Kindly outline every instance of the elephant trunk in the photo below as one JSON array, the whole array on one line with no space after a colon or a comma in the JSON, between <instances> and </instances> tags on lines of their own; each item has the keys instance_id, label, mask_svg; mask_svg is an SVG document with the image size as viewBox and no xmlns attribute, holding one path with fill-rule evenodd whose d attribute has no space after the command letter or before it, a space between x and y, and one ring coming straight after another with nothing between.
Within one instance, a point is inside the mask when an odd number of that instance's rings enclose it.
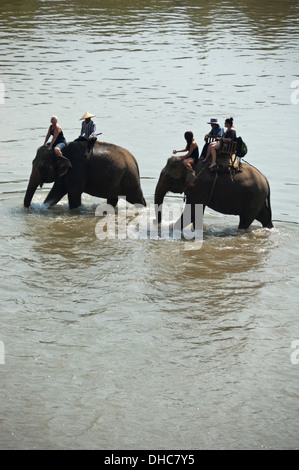
<instances>
[{"instance_id":1,"label":"elephant trunk","mask_svg":"<svg viewBox=\"0 0 299 470\"><path fill-rule=\"evenodd\" d=\"M155 190L155 196L154 200L155 204L156 219L158 223L161 223L162 217L162 206L164 199L165 196L167 192L167 188L165 186L165 179L163 175L161 174Z\"/></svg>"},{"instance_id":2,"label":"elephant trunk","mask_svg":"<svg viewBox=\"0 0 299 470\"><path fill-rule=\"evenodd\" d=\"M39 184L41 184L41 177L38 171L39 170L33 169L30 178L24 199L24 207L29 208L31 201L36 190Z\"/></svg>"}]
</instances>

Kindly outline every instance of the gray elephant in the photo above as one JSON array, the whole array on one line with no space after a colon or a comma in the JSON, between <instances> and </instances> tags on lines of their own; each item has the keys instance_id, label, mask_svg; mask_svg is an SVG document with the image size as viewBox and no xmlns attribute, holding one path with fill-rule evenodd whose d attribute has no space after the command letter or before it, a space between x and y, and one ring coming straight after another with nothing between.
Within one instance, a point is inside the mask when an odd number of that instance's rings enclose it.
<instances>
[{"instance_id":1,"label":"gray elephant","mask_svg":"<svg viewBox=\"0 0 299 470\"><path fill-rule=\"evenodd\" d=\"M127 149L111 144L97 141L90 156L85 157L86 142L73 141L69 143L63 151L64 157L56 157L52 151L45 147L40 147L33 162L32 170L24 200L24 207L29 207L36 189L44 183L55 182L44 202L50 206L56 204L67 194L70 209L78 208L81 204L81 194L84 192L97 197L106 198L108 203L115 207L118 201L118 196L125 196L127 201L133 204L139 204L146 205L140 183L139 169L136 159Z\"/></svg>"},{"instance_id":2,"label":"gray elephant","mask_svg":"<svg viewBox=\"0 0 299 470\"><path fill-rule=\"evenodd\" d=\"M155 191L155 197L156 217L158 222L161 222L162 206L165 194L169 191L176 193L186 193L186 204L190 204L189 209L191 220L188 220L184 213L176 223L174 228L183 228L191 222L195 225L195 204L203 204L203 209L207 206L216 211L225 214L233 214L239 216L239 229L247 229L255 219L259 221L263 227L273 228L270 201L270 188L267 179L254 167L248 164L242 163L240 172L219 174L211 172L205 165L198 161L194 168L197 178L191 187L188 184L191 172L175 157L171 157L162 171Z\"/></svg>"}]
</instances>

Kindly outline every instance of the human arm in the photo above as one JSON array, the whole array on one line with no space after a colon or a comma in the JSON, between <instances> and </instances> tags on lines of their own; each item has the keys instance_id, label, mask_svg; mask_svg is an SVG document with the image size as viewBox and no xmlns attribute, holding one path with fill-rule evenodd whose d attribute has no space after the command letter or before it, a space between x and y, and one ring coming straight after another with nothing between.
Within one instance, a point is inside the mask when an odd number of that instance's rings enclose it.
<instances>
[{"instance_id":1,"label":"human arm","mask_svg":"<svg viewBox=\"0 0 299 470\"><path fill-rule=\"evenodd\" d=\"M225 133L223 137L223 141L228 142L234 141L235 139L236 134L235 130L231 129L229 130Z\"/></svg>"},{"instance_id":2,"label":"human arm","mask_svg":"<svg viewBox=\"0 0 299 470\"><path fill-rule=\"evenodd\" d=\"M82 122L81 128L81 132L79 137L83 137L85 132L84 126L84 122Z\"/></svg>"},{"instance_id":3,"label":"human arm","mask_svg":"<svg viewBox=\"0 0 299 470\"><path fill-rule=\"evenodd\" d=\"M183 148L185 149L177 150L173 150L173 154L174 154L187 151L187 148Z\"/></svg>"},{"instance_id":4,"label":"human arm","mask_svg":"<svg viewBox=\"0 0 299 470\"><path fill-rule=\"evenodd\" d=\"M223 128L221 127L220 126L217 132L217 136L219 139L223 137L224 133L225 133Z\"/></svg>"},{"instance_id":5,"label":"human arm","mask_svg":"<svg viewBox=\"0 0 299 470\"><path fill-rule=\"evenodd\" d=\"M175 152L182 152L187 151L187 154L180 156L176 157L178 158L176 159L183 160L190 157L192 154L194 150L197 146L196 142L192 142L190 146L190 148L188 152L186 148L182 150L174 151Z\"/></svg>"},{"instance_id":6,"label":"human arm","mask_svg":"<svg viewBox=\"0 0 299 470\"><path fill-rule=\"evenodd\" d=\"M213 131L205 135L204 140L207 142L209 138L212 138L214 140L220 140L222 136L222 133L220 128L220 132L218 129L216 133L214 130Z\"/></svg>"},{"instance_id":7,"label":"human arm","mask_svg":"<svg viewBox=\"0 0 299 470\"><path fill-rule=\"evenodd\" d=\"M51 126L50 125L46 136L45 138L44 145L45 147L47 143L50 136L50 130Z\"/></svg>"},{"instance_id":8,"label":"human arm","mask_svg":"<svg viewBox=\"0 0 299 470\"><path fill-rule=\"evenodd\" d=\"M90 140L94 138L96 138L96 126L94 122L92 121L91 120L90 127L90 133L88 137L88 140Z\"/></svg>"}]
</instances>

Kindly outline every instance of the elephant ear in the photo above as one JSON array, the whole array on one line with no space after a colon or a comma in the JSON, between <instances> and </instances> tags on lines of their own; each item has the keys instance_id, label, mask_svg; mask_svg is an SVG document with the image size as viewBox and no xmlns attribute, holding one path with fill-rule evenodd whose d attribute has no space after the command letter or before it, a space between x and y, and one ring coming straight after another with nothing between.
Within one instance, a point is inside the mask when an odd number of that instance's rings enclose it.
<instances>
[{"instance_id":1,"label":"elephant ear","mask_svg":"<svg viewBox=\"0 0 299 470\"><path fill-rule=\"evenodd\" d=\"M182 160L178 160L176 157L172 157L168 159L167 164L165 168L165 173L170 177L176 179L182 178L184 175L185 170L185 166L183 164Z\"/></svg>"},{"instance_id":2,"label":"elephant ear","mask_svg":"<svg viewBox=\"0 0 299 470\"><path fill-rule=\"evenodd\" d=\"M71 163L69 159L63 156L58 156L57 159L57 172L58 178L59 178L65 175L72 167Z\"/></svg>"},{"instance_id":3,"label":"elephant ear","mask_svg":"<svg viewBox=\"0 0 299 470\"><path fill-rule=\"evenodd\" d=\"M186 186L187 186L195 181L197 178L194 172L190 170L186 169L186 175L185 182Z\"/></svg>"}]
</instances>

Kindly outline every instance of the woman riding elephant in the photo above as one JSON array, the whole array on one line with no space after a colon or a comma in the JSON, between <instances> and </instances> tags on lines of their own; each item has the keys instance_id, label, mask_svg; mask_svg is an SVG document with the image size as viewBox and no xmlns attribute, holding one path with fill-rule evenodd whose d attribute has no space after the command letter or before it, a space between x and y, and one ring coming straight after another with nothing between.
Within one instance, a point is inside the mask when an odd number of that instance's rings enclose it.
<instances>
[{"instance_id":1,"label":"woman riding elephant","mask_svg":"<svg viewBox=\"0 0 299 470\"><path fill-rule=\"evenodd\" d=\"M81 196L83 192L97 197L106 198L109 204L116 206L119 196L124 196L129 203L146 205L141 188L139 170L137 162L133 155L128 150L115 145L103 142L96 142L92 154L86 158L84 154L86 143L75 141L68 144L64 150L64 156L56 157L46 147L40 147L33 162L31 174L24 200L24 206L29 207L33 196L38 186L44 183L55 182L44 202L50 206L56 204L67 194L70 209L76 208L81 205Z\"/></svg>"},{"instance_id":2,"label":"woman riding elephant","mask_svg":"<svg viewBox=\"0 0 299 470\"><path fill-rule=\"evenodd\" d=\"M176 193L186 193L186 206L191 209L191 221L195 226L195 208L197 204L203 204L203 211L206 206L218 212L225 214L233 214L239 216L239 229L247 229L256 218L263 226L269 228L273 227L270 200L270 188L267 179L254 167L248 164L242 164L242 171L233 175L229 174L224 174L220 175L214 174L199 161L194 167L197 177L193 187L188 186L188 172L182 162L177 160L176 157L171 157L162 171L155 191L155 204L157 221L161 223L162 206L165 195L169 191ZM186 222L186 218L183 213L181 218L175 223L175 228L183 228L191 222Z\"/></svg>"},{"instance_id":3,"label":"woman riding elephant","mask_svg":"<svg viewBox=\"0 0 299 470\"><path fill-rule=\"evenodd\" d=\"M50 120L51 124L46 135L44 143L44 146L46 146L50 149L54 150L55 155L61 157L63 148L65 148L67 142L66 141L63 132L61 128L58 124L58 120L57 116L52 116ZM50 136L53 136L51 142L48 143L48 138L49 140Z\"/></svg>"},{"instance_id":4,"label":"woman riding elephant","mask_svg":"<svg viewBox=\"0 0 299 470\"><path fill-rule=\"evenodd\" d=\"M191 171L193 171L193 170L192 166L197 163L199 156L198 146L195 140L194 139L193 132L191 131L186 131L184 135L186 142L186 146L184 149L178 150L173 150L173 154L176 154L182 152L187 152L185 155L179 156L178 155L177 159L182 160L187 169Z\"/></svg>"}]
</instances>

